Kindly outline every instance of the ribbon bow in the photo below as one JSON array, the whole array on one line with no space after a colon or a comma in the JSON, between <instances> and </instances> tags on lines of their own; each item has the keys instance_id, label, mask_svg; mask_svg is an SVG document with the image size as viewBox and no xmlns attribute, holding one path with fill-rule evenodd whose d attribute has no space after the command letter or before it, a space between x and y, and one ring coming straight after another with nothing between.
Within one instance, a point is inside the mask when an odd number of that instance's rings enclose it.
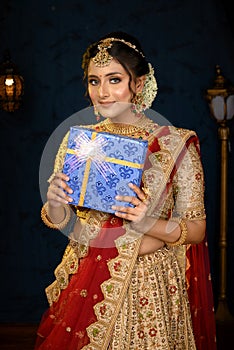
<instances>
[{"instance_id":1,"label":"ribbon bow","mask_svg":"<svg viewBox=\"0 0 234 350\"><path fill-rule=\"evenodd\" d=\"M78 169L81 165L89 160L93 162L96 167L105 180L107 180L106 172L109 172L113 174L116 174L114 170L109 164L110 163L105 162L106 155L103 149L108 143L108 140L99 135L93 139L89 139L87 135L83 132L74 139L75 145L74 149L72 150L73 156L68 158L65 162L65 165L67 162L70 166L69 173L72 173L76 169Z\"/></svg>"}]
</instances>

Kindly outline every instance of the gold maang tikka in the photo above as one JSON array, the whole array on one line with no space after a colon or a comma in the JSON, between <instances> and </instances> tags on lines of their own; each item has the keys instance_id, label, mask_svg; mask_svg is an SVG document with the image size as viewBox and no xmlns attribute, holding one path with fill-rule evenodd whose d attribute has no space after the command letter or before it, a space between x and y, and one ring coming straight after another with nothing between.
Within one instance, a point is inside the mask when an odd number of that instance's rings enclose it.
<instances>
[{"instance_id":1,"label":"gold maang tikka","mask_svg":"<svg viewBox=\"0 0 234 350\"><path fill-rule=\"evenodd\" d=\"M107 50L107 49L112 47L114 41L122 42L123 43L133 49L144 57L143 53L138 50L135 45L131 44L131 43L124 40L125 39L111 38L105 38L107 39L103 39L98 46L98 50L99 50L96 55L92 59L96 67L103 67L108 66L113 58L109 53Z\"/></svg>"}]
</instances>

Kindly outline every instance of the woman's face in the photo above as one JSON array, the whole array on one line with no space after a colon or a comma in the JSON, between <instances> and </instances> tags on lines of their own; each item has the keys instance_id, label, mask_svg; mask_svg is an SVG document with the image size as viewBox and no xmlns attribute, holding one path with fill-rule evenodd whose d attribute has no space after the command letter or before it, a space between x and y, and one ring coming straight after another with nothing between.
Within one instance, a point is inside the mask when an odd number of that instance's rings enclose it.
<instances>
[{"instance_id":1,"label":"woman's face","mask_svg":"<svg viewBox=\"0 0 234 350\"><path fill-rule=\"evenodd\" d=\"M111 62L108 66L102 67L96 67L92 60L90 61L88 71L88 92L91 100L93 104L99 112L103 117L107 117L117 121L127 121L128 115L131 115L130 109L132 96L132 93L129 88L129 82L130 78L128 74L121 64L116 61L113 58ZM137 88L136 84L132 80L131 87L133 92L137 92Z\"/></svg>"}]
</instances>

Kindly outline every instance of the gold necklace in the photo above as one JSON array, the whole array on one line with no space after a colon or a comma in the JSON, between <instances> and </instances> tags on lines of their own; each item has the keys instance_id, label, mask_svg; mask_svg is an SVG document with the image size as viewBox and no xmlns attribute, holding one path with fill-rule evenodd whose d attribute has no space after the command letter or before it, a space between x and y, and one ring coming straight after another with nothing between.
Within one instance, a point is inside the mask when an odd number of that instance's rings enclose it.
<instances>
[{"instance_id":1,"label":"gold necklace","mask_svg":"<svg viewBox=\"0 0 234 350\"><path fill-rule=\"evenodd\" d=\"M146 118L144 117L142 117L137 124L138 125L133 125L122 123L114 123L109 120L105 120L102 125L106 130L107 131L115 134L128 135L132 135L137 132L139 133L144 127L145 121L146 123Z\"/></svg>"},{"instance_id":2,"label":"gold necklace","mask_svg":"<svg viewBox=\"0 0 234 350\"><path fill-rule=\"evenodd\" d=\"M128 124L116 123L106 123L105 125L105 129L110 132L115 134L128 135L133 134L136 132L141 130L141 128L137 126L133 126Z\"/></svg>"}]
</instances>

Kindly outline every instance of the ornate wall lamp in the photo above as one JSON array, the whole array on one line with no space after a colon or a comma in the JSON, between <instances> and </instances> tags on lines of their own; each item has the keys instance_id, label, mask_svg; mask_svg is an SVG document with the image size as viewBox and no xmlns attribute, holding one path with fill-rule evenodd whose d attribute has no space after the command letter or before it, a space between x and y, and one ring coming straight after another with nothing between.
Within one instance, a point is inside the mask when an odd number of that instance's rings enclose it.
<instances>
[{"instance_id":1,"label":"ornate wall lamp","mask_svg":"<svg viewBox=\"0 0 234 350\"><path fill-rule=\"evenodd\" d=\"M0 108L5 111L9 112L13 112L17 110L20 106L22 101L22 97L24 92L24 81L23 77L19 75L18 70L15 64L11 61L9 53L6 53L3 61L0 65Z\"/></svg>"},{"instance_id":2,"label":"ornate wall lamp","mask_svg":"<svg viewBox=\"0 0 234 350\"><path fill-rule=\"evenodd\" d=\"M216 313L216 319L219 321L230 320L232 317L229 311L227 303L226 295L227 257L227 184L228 162L229 131L228 122L234 117L234 88L226 78L222 75L220 66L216 65L216 76L214 82L214 86L206 91L206 98L209 104L211 115L218 123L218 135L221 142L220 186L220 222L219 245L219 265L220 275L219 290L218 305Z\"/></svg>"}]
</instances>

